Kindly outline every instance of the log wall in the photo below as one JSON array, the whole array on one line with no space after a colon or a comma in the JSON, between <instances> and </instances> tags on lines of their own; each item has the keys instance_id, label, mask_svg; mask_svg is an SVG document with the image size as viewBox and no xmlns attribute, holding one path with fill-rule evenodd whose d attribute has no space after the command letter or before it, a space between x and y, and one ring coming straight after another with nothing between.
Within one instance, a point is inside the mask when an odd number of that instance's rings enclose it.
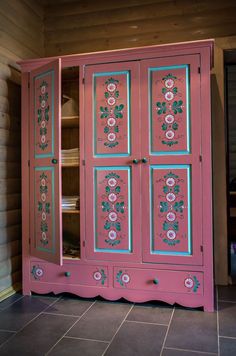
<instances>
[{"instance_id":1,"label":"log wall","mask_svg":"<svg viewBox=\"0 0 236 356\"><path fill-rule=\"evenodd\" d=\"M21 124L21 102L20 73L16 61L20 59L34 58L39 57L44 55L43 40L43 7L34 0L1 0L0 3L0 301L21 288L21 152L20 148L21 140L20 128Z\"/></svg>"}]
</instances>

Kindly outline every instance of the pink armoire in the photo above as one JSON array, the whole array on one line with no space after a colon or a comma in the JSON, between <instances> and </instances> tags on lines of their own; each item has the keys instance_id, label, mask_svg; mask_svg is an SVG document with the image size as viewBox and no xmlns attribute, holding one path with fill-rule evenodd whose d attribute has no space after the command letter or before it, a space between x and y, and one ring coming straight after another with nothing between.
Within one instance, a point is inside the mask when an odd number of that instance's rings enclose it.
<instances>
[{"instance_id":1,"label":"pink armoire","mask_svg":"<svg viewBox=\"0 0 236 356\"><path fill-rule=\"evenodd\" d=\"M82 297L100 296L109 300L117 300L121 298L135 302L158 300L190 307L203 307L207 312L214 309L213 296L212 196L211 151L210 72L212 62L213 40L85 54L22 61L22 184L23 246L23 294L71 292Z\"/></svg>"}]
</instances>

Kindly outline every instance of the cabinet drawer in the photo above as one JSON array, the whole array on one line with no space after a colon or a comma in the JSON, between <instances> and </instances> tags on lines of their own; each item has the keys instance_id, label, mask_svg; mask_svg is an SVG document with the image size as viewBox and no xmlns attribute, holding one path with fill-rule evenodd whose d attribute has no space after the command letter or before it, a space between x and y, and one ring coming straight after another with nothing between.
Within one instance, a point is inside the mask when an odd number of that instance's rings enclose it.
<instances>
[{"instance_id":1,"label":"cabinet drawer","mask_svg":"<svg viewBox=\"0 0 236 356\"><path fill-rule=\"evenodd\" d=\"M181 293L191 293L203 295L203 273L199 272L162 270L144 269L124 268L118 267L114 267L114 287L149 291Z\"/></svg>"},{"instance_id":2,"label":"cabinet drawer","mask_svg":"<svg viewBox=\"0 0 236 356\"><path fill-rule=\"evenodd\" d=\"M95 286L106 287L108 284L108 270L106 266L97 266L95 265L91 266L70 264L66 264L62 266L56 266L52 264L44 263L31 262L31 280L36 281L47 282L61 284L73 284Z\"/></svg>"}]
</instances>

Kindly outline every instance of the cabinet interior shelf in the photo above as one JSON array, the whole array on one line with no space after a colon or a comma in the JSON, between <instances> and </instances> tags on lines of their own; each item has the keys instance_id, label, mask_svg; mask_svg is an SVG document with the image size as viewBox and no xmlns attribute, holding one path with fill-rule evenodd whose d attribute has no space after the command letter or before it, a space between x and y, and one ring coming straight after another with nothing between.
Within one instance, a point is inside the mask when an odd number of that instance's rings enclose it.
<instances>
[{"instance_id":1,"label":"cabinet interior shelf","mask_svg":"<svg viewBox=\"0 0 236 356\"><path fill-rule=\"evenodd\" d=\"M75 116L62 116L61 119L61 124L62 128L74 128L79 127L79 116L77 115Z\"/></svg>"},{"instance_id":2,"label":"cabinet interior shelf","mask_svg":"<svg viewBox=\"0 0 236 356\"><path fill-rule=\"evenodd\" d=\"M65 214L80 214L80 210L74 209L62 209L62 213Z\"/></svg>"},{"instance_id":3,"label":"cabinet interior shelf","mask_svg":"<svg viewBox=\"0 0 236 356\"><path fill-rule=\"evenodd\" d=\"M79 167L79 163L72 163L74 164L68 163L62 163L61 167L62 165L62 168Z\"/></svg>"}]
</instances>

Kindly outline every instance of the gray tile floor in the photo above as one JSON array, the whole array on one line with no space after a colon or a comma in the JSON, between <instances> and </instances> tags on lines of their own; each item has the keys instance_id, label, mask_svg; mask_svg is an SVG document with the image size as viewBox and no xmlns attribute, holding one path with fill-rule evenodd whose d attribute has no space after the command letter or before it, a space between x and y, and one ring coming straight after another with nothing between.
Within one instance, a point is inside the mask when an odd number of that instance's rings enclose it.
<instances>
[{"instance_id":1,"label":"gray tile floor","mask_svg":"<svg viewBox=\"0 0 236 356\"><path fill-rule=\"evenodd\" d=\"M206 313L202 311L155 303L136 304L125 302L110 302L97 299L82 299L67 295L53 296L34 296L30 297L17 294L0 303L0 356L51 355L60 356L64 355L95 356L159 356L186 356L209 355L236 356L236 286L230 287L219 287L217 293L217 311L213 313Z\"/></svg>"}]
</instances>

